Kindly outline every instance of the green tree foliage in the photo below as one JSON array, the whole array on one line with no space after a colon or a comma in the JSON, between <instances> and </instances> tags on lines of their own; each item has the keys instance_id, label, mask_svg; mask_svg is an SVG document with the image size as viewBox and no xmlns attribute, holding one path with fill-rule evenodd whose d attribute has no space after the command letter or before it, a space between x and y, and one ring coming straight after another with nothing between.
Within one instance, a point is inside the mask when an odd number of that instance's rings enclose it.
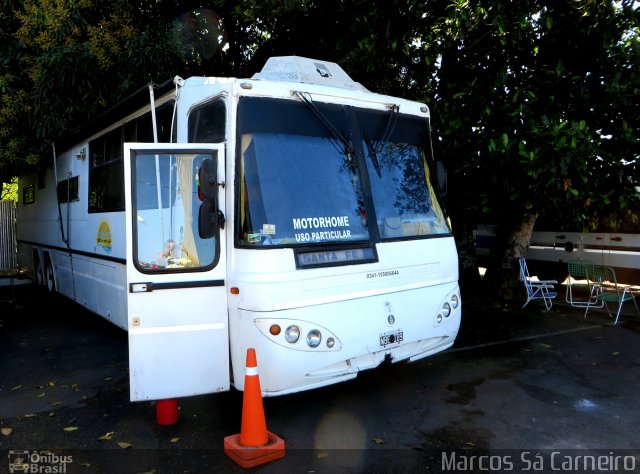
<instances>
[{"instance_id":1,"label":"green tree foliage","mask_svg":"<svg viewBox=\"0 0 640 474\"><path fill-rule=\"evenodd\" d=\"M51 143L70 130L92 118L130 93L150 82L163 82L177 74L196 74L201 72L202 58L213 56L220 40L215 35L207 50L194 51L194 40L203 30L201 18L195 13L193 2L70 0L35 0L5 1L1 12L0 51L0 177L4 180L47 162L52 155ZM213 27L220 24L218 18L209 17L204 23L209 38L216 33Z\"/></svg>"},{"instance_id":2,"label":"green tree foliage","mask_svg":"<svg viewBox=\"0 0 640 474\"><path fill-rule=\"evenodd\" d=\"M435 155L449 168L449 191L446 197L465 270L477 276L470 236L471 229L479 222L499 224L501 245L486 280L515 282L515 256L522 254L537 219L556 229L563 225L588 229L600 224L615 225L637 219L640 204L631 184L638 179L640 109L638 103L640 60L639 34L640 10L637 2L601 0L482 0L471 2L464 0L211 0L207 2L183 0L23 0L4 0L0 16L0 182L50 159L50 142L149 82L162 82L174 76L207 75L246 77L258 71L269 56L294 54L337 62L368 89L424 101L432 108Z\"/></svg>"},{"instance_id":3,"label":"green tree foliage","mask_svg":"<svg viewBox=\"0 0 640 474\"><path fill-rule=\"evenodd\" d=\"M592 229L607 220L638 219L639 200L631 194L633 177L638 180L638 129L640 116L636 103L640 84L638 73L638 11L629 4L614 5L611 1L585 1L548 2L456 2L455 14L448 16L439 80L436 120L440 138L436 151L455 169L451 192L457 199L450 205L461 222L488 221L499 225L496 259L485 276L491 284L514 283L516 256L524 254L534 222L540 216L553 231L565 228Z\"/></svg>"},{"instance_id":4,"label":"green tree foliage","mask_svg":"<svg viewBox=\"0 0 640 474\"><path fill-rule=\"evenodd\" d=\"M17 177L15 177L8 183L0 183L0 200L9 200L17 203L17 190L18 188Z\"/></svg>"}]
</instances>

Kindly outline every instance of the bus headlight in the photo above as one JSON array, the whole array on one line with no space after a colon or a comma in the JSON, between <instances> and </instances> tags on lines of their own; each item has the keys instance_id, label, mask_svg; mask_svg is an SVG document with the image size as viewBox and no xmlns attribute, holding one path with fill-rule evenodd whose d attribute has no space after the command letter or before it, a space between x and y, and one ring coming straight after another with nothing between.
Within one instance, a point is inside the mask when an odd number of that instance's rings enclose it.
<instances>
[{"instance_id":1,"label":"bus headlight","mask_svg":"<svg viewBox=\"0 0 640 474\"><path fill-rule=\"evenodd\" d=\"M446 303L443 303L441 310L442 315L446 318L450 316L451 312L451 306L448 302L444 302Z\"/></svg>"},{"instance_id":2,"label":"bus headlight","mask_svg":"<svg viewBox=\"0 0 640 474\"><path fill-rule=\"evenodd\" d=\"M459 299L457 294L453 294L451 297L451 304L453 308L453 309L457 309L457 308L459 304Z\"/></svg>"},{"instance_id":3,"label":"bus headlight","mask_svg":"<svg viewBox=\"0 0 640 474\"><path fill-rule=\"evenodd\" d=\"M299 327L295 325L288 326L285 332L285 337L286 341L293 344L294 343L298 341L300 335L300 331Z\"/></svg>"},{"instance_id":4,"label":"bus headlight","mask_svg":"<svg viewBox=\"0 0 640 474\"><path fill-rule=\"evenodd\" d=\"M309 331L307 335L307 343L309 347L314 348L319 346L322 339L322 337L320 331L316 329Z\"/></svg>"},{"instance_id":5,"label":"bus headlight","mask_svg":"<svg viewBox=\"0 0 640 474\"><path fill-rule=\"evenodd\" d=\"M342 345L338 336L329 329L313 322L295 319L275 318L257 318L252 321L258 330L272 342L288 349L297 351L312 352L338 352L342 350Z\"/></svg>"}]
</instances>

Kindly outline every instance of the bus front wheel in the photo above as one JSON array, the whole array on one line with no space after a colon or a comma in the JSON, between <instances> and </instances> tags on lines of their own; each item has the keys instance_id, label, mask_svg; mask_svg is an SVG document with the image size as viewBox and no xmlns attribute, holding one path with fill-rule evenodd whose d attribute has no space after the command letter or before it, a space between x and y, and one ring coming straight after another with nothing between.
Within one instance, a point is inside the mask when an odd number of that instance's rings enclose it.
<instances>
[{"instance_id":1,"label":"bus front wheel","mask_svg":"<svg viewBox=\"0 0 640 474\"><path fill-rule=\"evenodd\" d=\"M48 258L45 267L45 274L44 272L46 283L46 288L49 293L55 293L56 289L55 278L52 265Z\"/></svg>"}]
</instances>

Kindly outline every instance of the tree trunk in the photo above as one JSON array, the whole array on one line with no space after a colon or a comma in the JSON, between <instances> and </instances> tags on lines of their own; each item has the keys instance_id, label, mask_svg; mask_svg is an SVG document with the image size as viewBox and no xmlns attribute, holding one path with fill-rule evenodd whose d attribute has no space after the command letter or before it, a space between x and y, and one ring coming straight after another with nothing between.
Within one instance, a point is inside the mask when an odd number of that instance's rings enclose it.
<instances>
[{"instance_id":1,"label":"tree trunk","mask_svg":"<svg viewBox=\"0 0 640 474\"><path fill-rule=\"evenodd\" d=\"M458 251L459 258L460 286L463 299L466 298L474 298L481 294L481 282L475 250L475 242L473 236L473 232L474 226L470 224L454 225L454 235Z\"/></svg>"},{"instance_id":2,"label":"tree trunk","mask_svg":"<svg viewBox=\"0 0 640 474\"><path fill-rule=\"evenodd\" d=\"M524 216L520 221L498 227L495 244L492 250L492 256L484 277L484 285L488 294L496 295L499 302L510 305L520 301L521 284L519 280L519 269L518 258L526 254L537 215Z\"/></svg>"}]
</instances>

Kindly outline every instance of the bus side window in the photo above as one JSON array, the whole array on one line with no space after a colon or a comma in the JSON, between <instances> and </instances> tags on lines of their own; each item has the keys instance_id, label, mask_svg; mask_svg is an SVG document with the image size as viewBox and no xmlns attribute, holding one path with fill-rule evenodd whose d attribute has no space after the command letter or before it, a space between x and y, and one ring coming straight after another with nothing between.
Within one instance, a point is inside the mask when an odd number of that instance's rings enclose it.
<instances>
[{"instance_id":1,"label":"bus side window","mask_svg":"<svg viewBox=\"0 0 640 474\"><path fill-rule=\"evenodd\" d=\"M189 117L188 128L188 141L192 143L219 143L225 141L226 117L226 109L224 101L219 99L199 107L192 111Z\"/></svg>"}]
</instances>

